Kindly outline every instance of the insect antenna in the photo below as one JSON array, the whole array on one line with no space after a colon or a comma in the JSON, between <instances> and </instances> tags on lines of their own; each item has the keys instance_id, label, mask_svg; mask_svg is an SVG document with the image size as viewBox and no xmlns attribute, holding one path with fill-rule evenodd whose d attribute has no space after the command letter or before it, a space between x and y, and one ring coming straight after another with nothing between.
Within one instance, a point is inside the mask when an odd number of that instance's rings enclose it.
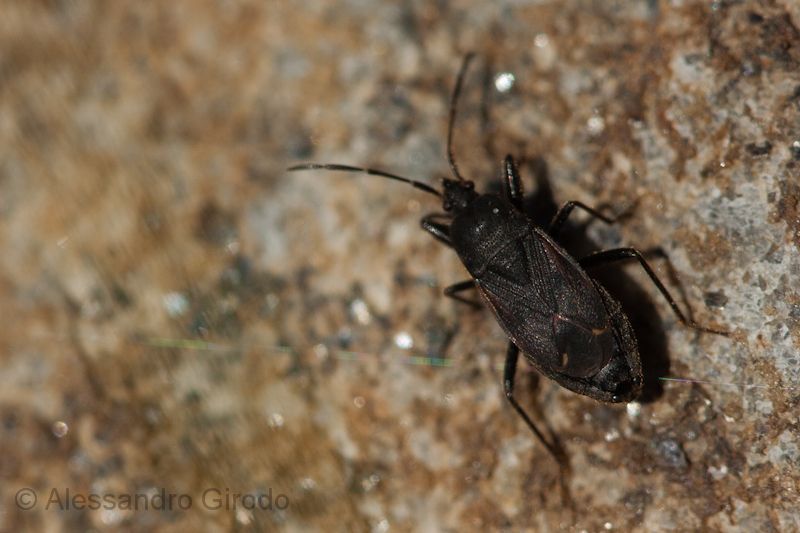
<instances>
[{"instance_id":1,"label":"insect antenna","mask_svg":"<svg viewBox=\"0 0 800 533\"><path fill-rule=\"evenodd\" d=\"M336 164L326 164L310 163L297 165L288 168L287 171L313 170L317 170L321 169L326 170L362 173L383 177L410 184L416 188L434 195L441 198L442 194L434 188L424 183L376 169L357 167L348 165Z\"/></svg>"},{"instance_id":2,"label":"insect antenna","mask_svg":"<svg viewBox=\"0 0 800 533\"><path fill-rule=\"evenodd\" d=\"M468 66L475 54L471 52L465 56L458 74L455 86L452 93L449 114L448 132L447 141L447 152L449 164L454 176L461 181L466 181L459 173L454 157L452 142L453 140L453 134L457 105L463 82Z\"/></svg>"}]
</instances>

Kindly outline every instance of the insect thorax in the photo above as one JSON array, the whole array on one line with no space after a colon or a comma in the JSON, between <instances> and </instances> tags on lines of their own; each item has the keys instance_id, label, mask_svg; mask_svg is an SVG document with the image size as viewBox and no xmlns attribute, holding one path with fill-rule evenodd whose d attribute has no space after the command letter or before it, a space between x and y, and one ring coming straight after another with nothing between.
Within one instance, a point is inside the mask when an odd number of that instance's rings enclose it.
<instances>
[{"instance_id":1,"label":"insect thorax","mask_svg":"<svg viewBox=\"0 0 800 533\"><path fill-rule=\"evenodd\" d=\"M520 262L519 251L514 249L512 243L530 232L530 223L526 217L501 198L494 195L481 195L457 214L451 225L450 234L453 246L467 268L474 277L480 277L491 264L512 278L523 277L515 281L525 283L524 272L516 273L517 267L525 267Z\"/></svg>"}]
</instances>

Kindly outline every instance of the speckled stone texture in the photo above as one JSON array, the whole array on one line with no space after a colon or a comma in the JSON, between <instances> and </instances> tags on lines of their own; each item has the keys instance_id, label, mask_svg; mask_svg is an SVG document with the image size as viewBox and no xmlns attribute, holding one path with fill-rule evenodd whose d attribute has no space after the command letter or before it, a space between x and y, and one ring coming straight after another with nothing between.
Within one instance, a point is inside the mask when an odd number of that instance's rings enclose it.
<instances>
[{"instance_id":1,"label":"speckled stone texture","mask_svg":"<svg viewBox=\"0 0 800 533\"><path fill-rule=\"evenodd\" d=\"M601 2L581 1L172 1L5 1L0 8L0 290L0 530L7 531L497 531L798 531L800 400L800 4L794 0ZM556 204L572 198L630 215L609 227L578 214L564 239L575 253L627 245L666 251L673 265L654 257L656 270L698 321L731 330L729 339L683 328L637 266L604 269L602 278L633 318L649 384L641 403L601 405L523 370L518 378L519 399L564 450L571 468L560 469L502 398L500 374L506 340L487 310L475 311L441 296L441 288L466 276L455 255L418 229L418 218L440 208L430 196L394 182L340 173L287 173L285 167L305 160L370 165L435 184L448 172L445 152L448 99L459 64L468 50L477 52L459 111L454 147L461 170L484 190L497 183L502 155L519 156L534 220L545 220ZM172 493L192 498L187 509L125 510L117 499L107 508L62 511L47 505L53 488L81 496ZM39 495L32 510L22 510L14 497L25 486ZM255 497L272 498L272 509L252 509ZM230 498L216 506L209 489ZM662 381L671 376L703 382Z\"/></svg>"}]
</instances>

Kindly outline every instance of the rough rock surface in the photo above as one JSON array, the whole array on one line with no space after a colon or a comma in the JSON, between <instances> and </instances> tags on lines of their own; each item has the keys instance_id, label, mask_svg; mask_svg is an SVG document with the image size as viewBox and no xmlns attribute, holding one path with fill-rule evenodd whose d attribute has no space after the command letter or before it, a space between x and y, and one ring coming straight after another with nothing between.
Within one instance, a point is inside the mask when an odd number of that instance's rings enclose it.
<instances>
[{"instance_id":1,"label":"rough rock surface","mask_svg":"<svg viewBox=\"0 0 800 533\"><path fill-rule=\"evenodd\" d=\"M0 530L119 530L530 531L798 530L800 366L800 5L795 0L598 2L582 1L321 1L69 2L4 2L0 23L0 295L4 317L0 332ZM555 204L571 198L631 214L615 226L577 223L565 237L574 251L629 245L663 248L673 265L653 259L661 276L698 321L728 328L731 338L699 334L682 326L636 266L605 270L603 278L633 318L650 383L641 403L601 405L524 371L519 379L520 400L562 445L572 468L563 472L504 402L499 383L505 338L487 311L474 311L440 296L441 288L466 276L455 256L417 228L420 216L439 207L427 196L395 182L338 173L286 173L287 165L310 160L370 165L433 183L448 172L445 154L448 99L460 61L468 49L477 52L459 111L454 147L461 170L485 189L495 183L506 151L522 158L533 218L546 219ZM106 508L62 511L49 502L54 488L80 496L170 493L191 498L162 511L124 510L119 498ZM32 510L22 510L14 495L27 486L39 496ZM273 509L249 509L259 494ZM669 375L703 382L662 381Z\"/></svg>"}]
</instances>

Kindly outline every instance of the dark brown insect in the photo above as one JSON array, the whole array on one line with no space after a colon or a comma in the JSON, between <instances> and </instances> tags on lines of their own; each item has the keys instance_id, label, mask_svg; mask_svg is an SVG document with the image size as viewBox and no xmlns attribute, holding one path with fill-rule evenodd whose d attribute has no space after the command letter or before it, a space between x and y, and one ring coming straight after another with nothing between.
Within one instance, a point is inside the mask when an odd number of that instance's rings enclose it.
<instances>
[{"instance_id":1,"label":"dark brown insect","mask_svg":"<svg viewBox=\"0 0 800 533\"><path fill-rule=\"evenodd\" d=\"M507 399L533 432L554 456L558 455L513 396L514 382L519 352L540 372L568 389L604 402L625 402L635 399L641 392L643 381L641 361L631 324L618 303L599 282L588 275L587 269L623 260L636 259L667 301L681 322L692 328L723 335L727 332L702 326L687 318L639 251L633 248L621 248L596 252L580 259L573 258L556 240L570 213L577 207L609 224L616 221L579 202L569 201L561 207L546 230L536 226L524 212L521 180L513 158L509 154L503 162L504 196L475 192L474 183L461 177L453 157L452 140L456 105L467 67L472 56L468 54L460 70L451 101L448 135L448 159L454 178L443 178L441 192L426 184L383 171L337 164L304 164L291 167L290 171L323 169L365 173L404 182L442 199L443 212L424 216L421 226L437 239L456 251L471 277L444 289L446 295L472 305L481 305L460 295L462 291L476 288L510 339L505 362L504 388Z\"/></svg>"}]
</instances>

